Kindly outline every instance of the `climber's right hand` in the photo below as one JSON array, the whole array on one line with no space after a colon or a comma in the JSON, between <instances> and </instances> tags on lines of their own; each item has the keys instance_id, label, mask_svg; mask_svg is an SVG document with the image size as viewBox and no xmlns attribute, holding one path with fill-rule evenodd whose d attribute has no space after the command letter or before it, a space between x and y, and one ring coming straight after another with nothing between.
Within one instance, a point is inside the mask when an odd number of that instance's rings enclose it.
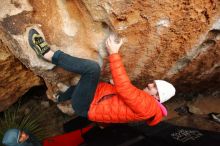
<instances>
[{"instance_id":1,"label":"climber's right hand","mask_svg":"<svg viewBox=\"0 0 220 146\"><path fill-rule=\"evenodd\" d=\"M110 55L116 53L118 53L120 48L123 43L122 39L121 38L117 38L116 35L112 34L107 38L106 43L107 50Z\"/></svg>"}]
</instances>

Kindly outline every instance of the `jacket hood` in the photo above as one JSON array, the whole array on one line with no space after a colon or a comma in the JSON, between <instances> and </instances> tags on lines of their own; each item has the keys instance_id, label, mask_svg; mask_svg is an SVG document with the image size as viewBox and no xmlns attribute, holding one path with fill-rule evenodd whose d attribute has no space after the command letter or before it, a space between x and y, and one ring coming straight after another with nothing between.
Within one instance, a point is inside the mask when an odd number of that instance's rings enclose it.
<instances>
[{"instance_id":1,"label":"jacket hood","mask_svg":"<svg viewBox=\"0 0 220 146\"><path fill-rule=\"evenodd\" d=\"M19 143L19 139L20 131L21 130L13 128L8 130L7 130L4 135L2 142L5 146L34 146L32 143L28 142L27 142L28 140L24 142L23 143Z\"/></svg>"},{"instance_id":2,"label":"jacket hood","mask_svg":"<svg viewBox=\"0 0 220 146\"><path fill-rule=\"evenodd\" d=\"M19 136L20 132L20 130L16 129L10 129L6 131L3 138L2 143L7 146L15 146L19 144L18 141Z\"/></svg>"}]
</instances>

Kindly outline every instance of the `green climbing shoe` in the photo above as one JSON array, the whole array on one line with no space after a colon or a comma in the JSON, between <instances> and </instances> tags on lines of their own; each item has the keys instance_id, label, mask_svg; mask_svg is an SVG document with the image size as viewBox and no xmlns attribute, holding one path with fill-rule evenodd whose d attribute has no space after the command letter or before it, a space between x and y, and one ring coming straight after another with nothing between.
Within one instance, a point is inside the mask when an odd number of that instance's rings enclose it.
<instances>
[{"instance_id":1,"label":"green climbing shoe","mask_svg":"<svg viewBox=\"0 0 220 146\"><path fill-rule=\"evenodd\" d=\"M34 29L30 29L28 37L29 44L34 51L35 51L38 56L38 57L43 58L44 54L46 54L50 49L49 45L46 43L42 36L40 36L40 34Z\"/></svg>"}]
</instances>

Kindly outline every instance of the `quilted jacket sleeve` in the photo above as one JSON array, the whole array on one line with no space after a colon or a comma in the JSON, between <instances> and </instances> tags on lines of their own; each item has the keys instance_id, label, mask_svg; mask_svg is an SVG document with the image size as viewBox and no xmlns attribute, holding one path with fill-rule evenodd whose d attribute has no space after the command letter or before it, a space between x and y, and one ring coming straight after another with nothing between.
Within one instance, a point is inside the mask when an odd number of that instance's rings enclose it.
<instances>
[{"instance_id":1,"label":"quilted jacket sleeve","mask_svg":"<svg viewBox=\"0 0 220 146\"><path fill-rule=\"evenodd\" d=\"M116 90L124 102L137 116L142 117L146 119L149 118L150 121L148 123L154 122L152 124L152 125L157 124L153 121L156 120L157 122L161 120L162 116L161 110L157 104L155 99L142 90L139 89L132 85L128 77L123 64L121 58L119 54L116 53L109 56L110 63L110 67L112 74L112 76Z\"/></svg>"}]
</instances>

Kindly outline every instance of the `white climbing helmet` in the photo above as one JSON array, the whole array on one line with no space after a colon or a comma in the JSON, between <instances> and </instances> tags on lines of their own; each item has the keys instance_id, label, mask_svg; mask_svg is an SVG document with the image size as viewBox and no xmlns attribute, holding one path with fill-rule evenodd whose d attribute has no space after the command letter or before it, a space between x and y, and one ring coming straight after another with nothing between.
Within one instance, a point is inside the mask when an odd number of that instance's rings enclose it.
<instances>
[{"instance_id":1,"label":"white climbing helmet","mask_svg":"<svg viewBox=\"0 0 220 146\"><path fill-rule=\"evenodd\" d=\"M170 83L166 81L162 80L155 80L155 84L156 84L160 99L160 103L162 103L168 100L172 97L174 96L176 91L174 86Z\"/></svg>"}]
</instances>

